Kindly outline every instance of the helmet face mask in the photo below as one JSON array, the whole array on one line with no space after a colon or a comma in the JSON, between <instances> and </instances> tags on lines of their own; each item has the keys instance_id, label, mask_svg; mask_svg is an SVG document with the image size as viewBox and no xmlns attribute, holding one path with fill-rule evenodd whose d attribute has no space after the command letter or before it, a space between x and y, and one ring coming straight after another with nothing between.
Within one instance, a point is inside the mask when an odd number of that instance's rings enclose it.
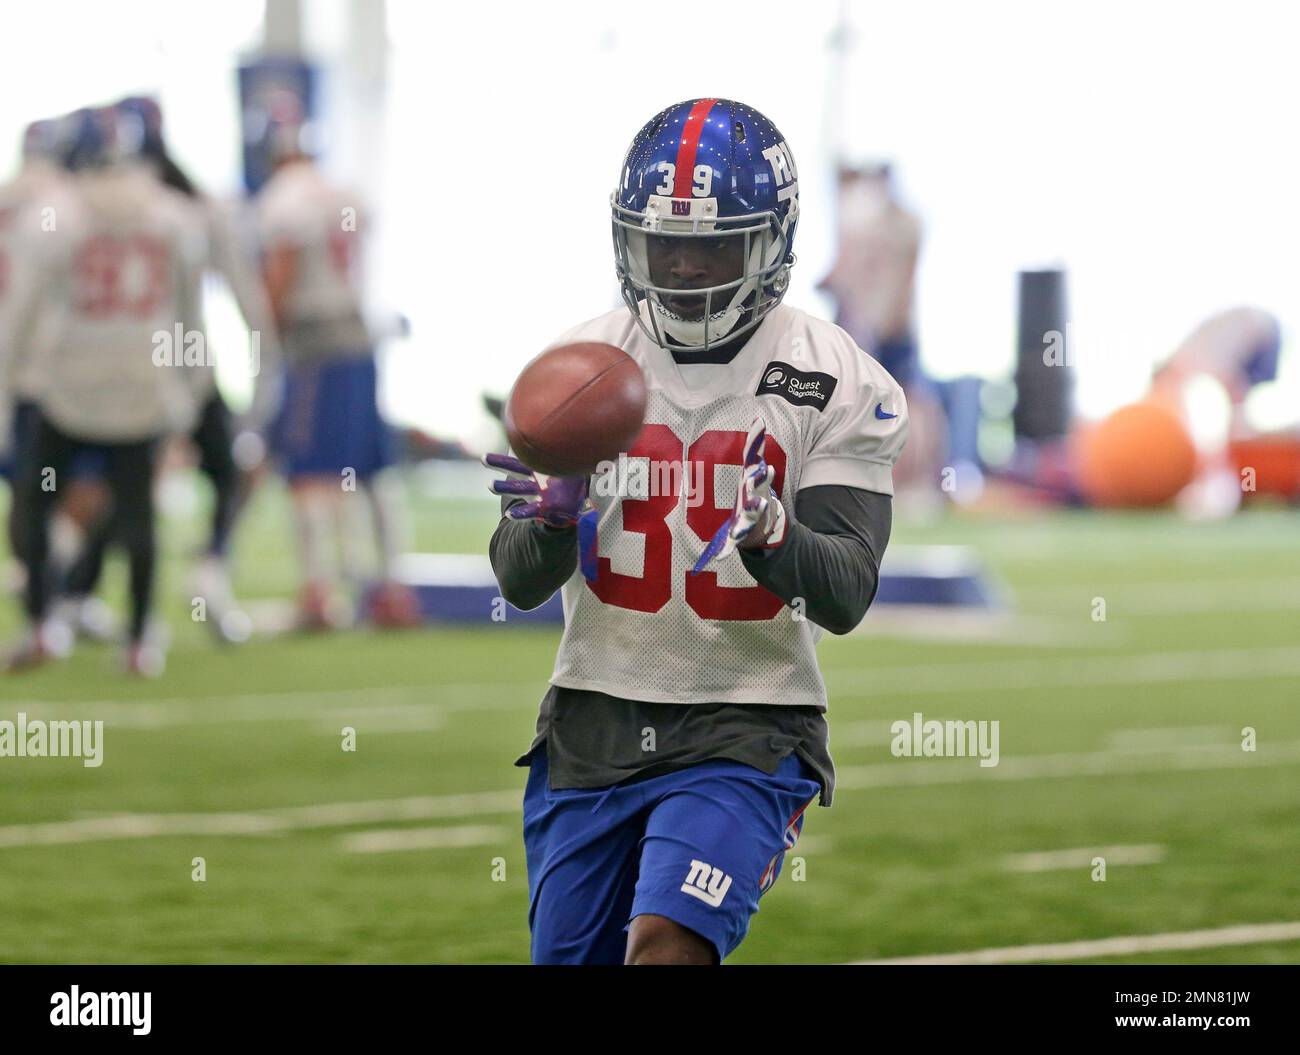
<instances>
[{"instance_id":1,"label":"helmet face mask","mask_svg":"<svg viewBox=\"0 0 1300 1055\"><path fill-rule=\"evenodd\" d=\"M648 218L628 214L613 202L616 267L625 299L650 337L664 347L706 348L754 328L783 294L789 266L785 259L786 237L774 213L763 213L723 221L656 221L653 210ZM642 301L648 306L644 318L638 306Z\"/></svg>"},{"instance_id":2,"label":"helmet face mask","mask_svg":"<svg viewBox=\"0 0 1300 1055\"><path fill-rule=\"evenodd\" d=\"M634 142L624 165L622 185L610 196L616 269L625 303L649 338L666 349L705 349L754 329L783 296L794 257L791 247L798 213L797 186L792 158L776 130L761 114L727 100L707 100L685 102L662 112L645 127ZM693 177L685 182L675 176L679 168ZM708 159L706 164L692 165L699 156Z\"/></svg>"}]
</instances>

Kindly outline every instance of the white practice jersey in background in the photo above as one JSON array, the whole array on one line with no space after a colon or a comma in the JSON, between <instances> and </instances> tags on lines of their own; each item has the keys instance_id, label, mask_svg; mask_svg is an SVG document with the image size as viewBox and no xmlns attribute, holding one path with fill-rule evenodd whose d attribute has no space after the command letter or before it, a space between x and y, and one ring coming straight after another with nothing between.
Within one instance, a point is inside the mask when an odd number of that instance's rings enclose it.
<instances>
[{"instance_id":1,"label":"white practice jersey in background","mask_svg":"<svg viewBox=\"0 0 1300 1055\"><path fill-rule=\"evenodd\" d=\"M284 355L291 361L370 354L370 336L364 323L358 273L360 262L363 215L357 196L332 185L310 161L293 161L281 167L263 189L258 198L258 228L264 250L286 245L298 250L297 280L289 296L280 326Z\"/></svg>"},{"instance_id":2,"label":"white practice jersey in background","mask_svg":"<svg viewBox=\"0 0 1300 1055\"><path fill-rule=\"evenodd\" d=\"M598 580L589 584L578 570L561 589L566 623L551 683L633 699L687 704L713 702L826 706L826 692L814 655L821 631L751 578L738 553L692 577L691 568L733 506L740 477L745 436L756 416L767 425L766 459L775 470L774 488L792 519L795 495L803 486L840 485L893 495L892 469L906 438L908 419L902 388L839 327L782 304L770 312L731 363L681 365L648 338L623 307L565 333L553 346L586 340L614 344L630 354L641 366L649 390L645 426L626 459L626 475L619 489L608 487L609 478L592 478L593 500L600 512Z\"/></svg>"},{"instance_id":3,"label":"white practice jersey in background","mask_svg":"<svg viewBox=\"0 0 1300 1055\"><path fill-rule=\"evenodd\" d=\"M40 160L30 160L13 180L0 186L0 361L6 364L0 374L0 400L18 401L31 399L39 386L37 371L42 361L41 346L51 341L53 320L46 318L38 320L29 336L19 346L15 333L15 308L19 292L33 285L32 269L41 253L41 239L49 234L71 193L70 182L61 169Z\"/></svg>"},{"instance_id":4,"label":"white practice jersey in background","mask_svg":"<svg viewBox=\"0 0 1300 1055\"><path fill-rule=\"evenodd\" d=\"M54 228L43 232L35 244L31 271L15 290L14 341L23 348L48 312L54 338L41 348L34 395L44 414L62 431L82 439L106 442L131 442L190 427L195 409L183 366L163 365L188 333L197 332L198 306L193 301L196 274L206 253L204 225L188 198L165 186L143 166L124 165L86 172L74 180L74 195L58 210Z\"/></svg>"}]
</instances>

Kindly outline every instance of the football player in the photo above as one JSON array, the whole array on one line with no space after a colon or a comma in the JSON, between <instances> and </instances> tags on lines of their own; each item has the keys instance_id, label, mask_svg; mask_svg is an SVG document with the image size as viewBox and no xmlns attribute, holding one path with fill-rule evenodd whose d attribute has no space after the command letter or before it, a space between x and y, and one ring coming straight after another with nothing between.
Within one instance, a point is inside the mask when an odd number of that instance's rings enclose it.
<instances>
[{"instance_id":1,"label":"football player","mask_svg":"<svg viewBox=\"0 0 1300 1055\"><path fill-rule=\"evenodd\" d=\"M0 475L12 482L27 449L35 407L31 399L37 385L32 373L39 360L28 348L15 348L12 334L13 290L22 284L22 270L30 265L34 255L30 247L41 233L42 221L57 218L59 200L66 197L65 178L58 161L60 138L59 121L43 120L31 123L24 132L20 167L14 178L0 186L0 344L7 367L0 373ZM11 508L6 522L12 549L15 524Z\"/></svg>"},{"instance_id":2,"label":"football player","mask_svg":"<svg viewBox=\"0 0 1300 1055\"><path fill-rule=\"evenodd\" d=\"M16 291L28 284L26 273L40 256L43 239L57 231L58 217L74 191L65 166L67 152L74 147L78 119L60 118L33 122L24 133L22 166L14 179L0 189L0 341L7 343L8 377L0 379L0 418L10 413L13 427L0 434L0 448L8 447L8 454L0 458L0 474L14 483L31 445L37 413L36 397L44 383L57 383L56 378L42 379L39 372L50 364L43 350L62 324L55 305L49 307L22 347L15 343L11 322ZM56 579L62 579L86 547L87 527L102 521L109 500L103 482L104 461L101 452L83 450L69 465L51 523L50 553ZM60 604L61 623L69 630L107 642L119 633L109 608L97 598L85 598L79 603ZM12 552L17 553L18 535L17 502L10 502L8 529ZM61 625L56 636L65 638Z\"/></svg>"},{"instance_id":3,"label":"football player","mask_svg":"<svg viewBox=\"0 0 1300 1055\"><path fill-rule=\"evenodd\" d=\"M718 964L742 942L761 896L775 881L813 800L831 805L835 773L828 750L827 697L813 647L823 630L844 635L860 621L873 598L891 525L892 468L904 444L909 419L901 388L841 328L781 303L789 280L799 209L797 171L790 147L768 118L742 103L708 97L670 106L645 124L627 154L611 201L616 268L626 306L576 327L554 342L599 341L619 346L641 365L649 392L644 428L627 456L650 487L593 486L603 479L541 478L508 454L485 458L511 478L494 482L504 513L489 548L503 598L528 610L562 589L566 624L533 742L516 764L530 767L523 809L534 962Z\"/></svg>"},{"instance_id":4,"label":"football player","mask_svg":"<svg viewBox=\"0 0 1300 1055\"><path fill-rule=\"evenodd\" d=\"M939 486L946 450L947 420L937 392L920 363L914 323L915 280L921 241L921 225L918 217L898 198L891 165L882 163L839 170L839 229L837 253L831 269L817 287L836 299L835 321L903 387L912 421L911 441L895 469L896 502L910 500L912 512L935 509L942 495Z\"/></svg>"},{"instance_id":5,"label":"football player","mask_svg":"<svg viewBox=\"0 0 1300 1055\"><path fill-rule=\"evenodd\" d=\"M1239 306L1219 313L1202 321L1154 373L1153 386L1154 390L1178 393L1192 379L1201 375L1209 376L1221 384L1228 395L1233 411L1234 428L1244 427L1244 402L1253 386L1277 380L1280 359L1281 331L1277 317L1259 307Z\"/></svg>"},{"instance_id":6,"label":"football player","mask_svg":"<svg viewBox=\"0 0 1300 1055\"><path fill-rule=\"evenodd\" d=\"M193 421L192 401L181 370L157 365L158 337L192 329L198 312L190 297L205 249L189 200L163 186L142 166L126 163L115 109L79 111L69 161L75 172L75 196L59 210L55 222L33 246L33 262L14 294L13 346L29 347L37 320L43 316L59 319L58 336L43 346L30 444L15 485L17 552L27 571L25 605L31 631L9 664L15 669L40 663L57 652L50 612L53 591L47 531L53 507L66 490L69 470L78 453L91 450L101 458L112 499L110 536L124 545L129 559L131 608L125 663L128 672L149 676L161 672L164 658L157 643L145 639L155 580L156 545L152 487L159 440Z\"/></svg>"},{"instance_id":7,"label":"football player","mask_svg":"<svg viewBox=\"0 0 1300 1055\"><path fill-rule=\"evenodd\" d=\"M259 197L259 225L263 242L263 273L285 360L284 392L278 417L271 430L271 446L290 485L304 569L304 584L300 596L300 625L307 629L327 629L344 620L335 604L327 553L335 536L345 556L355 552L354 504L344 500L351 493L360 493L378 546L381 585L369 595L369 616L380 626L409 626L421 621L414 593L394 580L391 572L398 548L402 510L399 490L384 471L395 461L391 431L381 417L377 401L377 371L371 334L364 319L357 273L364 222L356 197L330 183L301 145L302 126L292 116L273 122L271 146L276 168Z\"/></svg>"},{"instance_id":8,"label":"football player","mask_svg":"<svg viewBox=\"0 0 1300 1055\"><path fill-rule=\"evenodd\" d=\"M168 152L163 136L161 108L149 97L128 97L117 104L118 117L129 132L134 153L162 183L192 200L196 221L202 225L208 252L204 268L221 276L231 291L250 332L259 338L257 362L249 361L250 370L256 370L253 404L243 424L255 433L266 427L275 398L278 358L276 340L266 296L255 268L244 257L232 217L222 203L202 195ZM206 601L206 624L220 642L237 643L248 639L251 621L236 605L229 570L229 549L236 516L249 487L233 456L235 424L216 381L215 362L205 346L200 357L185 368L197 417L189 434L199 454L199 468L212 484L214 497L209 536L193 574L194 594ZM91 536L85 551L67 576L66 590L76 611L83 611L102 567L108 532L102 528ZM190 292L193 304L202 304L201 288ZM196 284L203 276L200 271L191 275Z\"/></svg>"}]
</instances>

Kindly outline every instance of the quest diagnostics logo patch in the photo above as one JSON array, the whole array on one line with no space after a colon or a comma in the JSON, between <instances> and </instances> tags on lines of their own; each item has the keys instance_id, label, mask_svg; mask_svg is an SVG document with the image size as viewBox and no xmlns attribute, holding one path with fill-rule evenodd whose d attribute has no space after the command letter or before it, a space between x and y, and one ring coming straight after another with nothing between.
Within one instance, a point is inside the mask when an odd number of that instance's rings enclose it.
<instances>
[{"instance_id":1,"label":"quest diagnostics logo patch","mask_svg":"<svg viewBox=\"0 0 1300 1055\"><path fill-rule=\"evenodd\" d=\"M795 405L816 407L819 411L824 409L831 397L838 382L837 378L827 373L797 370L785 362L772 361L764 369L754 395L776 395Z\"/></svg>"}]
</instances>

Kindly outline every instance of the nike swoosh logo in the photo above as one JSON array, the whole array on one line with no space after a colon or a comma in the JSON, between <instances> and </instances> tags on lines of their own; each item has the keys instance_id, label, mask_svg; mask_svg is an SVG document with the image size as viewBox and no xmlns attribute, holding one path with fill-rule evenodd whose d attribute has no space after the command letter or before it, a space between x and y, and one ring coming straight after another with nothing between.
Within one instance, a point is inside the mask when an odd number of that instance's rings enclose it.
<instances>
[{"instance_id":1,"label":"nike swoosh logo","mask_svg":"<svg viewBox=\"0 0 1300 1055\"><path fill-rule=\"evenodd\" d=\"M883 411L883 402L877 404L875 411L875 415L878 420L884 420L893 419L899 416L895 413L887 413Z\"/></svg>"}]
</instances>

